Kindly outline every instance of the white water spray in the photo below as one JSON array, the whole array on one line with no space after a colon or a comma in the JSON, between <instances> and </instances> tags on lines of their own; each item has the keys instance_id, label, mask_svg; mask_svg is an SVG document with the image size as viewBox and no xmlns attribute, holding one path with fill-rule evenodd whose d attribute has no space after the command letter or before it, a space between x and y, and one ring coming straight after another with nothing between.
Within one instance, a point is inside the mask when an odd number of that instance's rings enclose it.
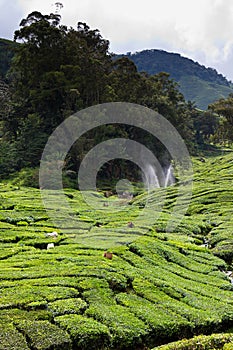
<instances>
[{"instance_id":1,"label":"white water spray","mask_svg":"<svg viewBox=\"0 0 233 350\"><path fill-rule=\"evenodd\" d=\"M164 187L166 187L170 185L174 184L175 180L173 173L173 169L171 164L170 164L166 172L164 184Z\"/></svg>"},{"instance_id":2,"label":"white water spray","mask_svg":"<svg viewBox=\"0 0 233 350\"><path fill-rule=\"evenodd\" d=\"M175 183L175 178L174 178L172 165L170 164L168 168L159 173L158 172L155 167L150 164L145 165L143 180L146 188L150 189L162 187L167 187Z\"/></svg>"},{"instance_id":3,"label":"white water spray","mask_svg":"<svg viewBox=\"0 0 233 350\"><path fill-rule=\"evenodd\" d=\"M156 173L156 169L150 164L148 164L145 169L145 172L143 181L147 188L152 189L152 188L156 188L160 187L159 179Z\"/></svg>"}]
</instances>

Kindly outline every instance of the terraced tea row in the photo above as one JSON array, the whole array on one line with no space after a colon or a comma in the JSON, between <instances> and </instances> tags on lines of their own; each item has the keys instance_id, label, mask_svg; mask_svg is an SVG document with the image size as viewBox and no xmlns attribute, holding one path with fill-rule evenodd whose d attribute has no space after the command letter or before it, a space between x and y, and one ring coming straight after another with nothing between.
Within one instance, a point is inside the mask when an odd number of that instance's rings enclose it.
<instances>
[{"instance_id":1,"label":"terraced tea row","mask_svg":"<svg viewBox=\"0 0 233 350\"><path fill-rule=\"evenodd\" d=\"M119 204L119 199L113 196L109 198L111 209L105 210L106 198L103 193L92 194L98 202L98 210L90 209L77 190L65 190L69 207L62 209L60 230L56 228L43 207L39 190L0 184L1 203L0 217L0 349L30 349L34 350L63 349L144 349L202 333L220 332L233 325L233 285L225 272L231 269L233 237L231 216L233 205L231 200L233 192L230 173L233 168L232 155L227 155L221 158L207 159L205 163L195 160L195 175L193 197L186 215L181 222L179 216L173 218L179 223L175 232L166 232L167 225L178 185L165 189L155 189L149 195L149 199L152 204L146 215L140 215L145 207L148 195L143 193L130 201ZM107 247L113 254L112 259L104 258L104 251ZM158 204L162 197L164 203L161 210ZM60 209L58 201L54 210ZM49 243L54 249L47 249ZM58 235L51 235L56 230Z\"/></svg>"}]
</instances>

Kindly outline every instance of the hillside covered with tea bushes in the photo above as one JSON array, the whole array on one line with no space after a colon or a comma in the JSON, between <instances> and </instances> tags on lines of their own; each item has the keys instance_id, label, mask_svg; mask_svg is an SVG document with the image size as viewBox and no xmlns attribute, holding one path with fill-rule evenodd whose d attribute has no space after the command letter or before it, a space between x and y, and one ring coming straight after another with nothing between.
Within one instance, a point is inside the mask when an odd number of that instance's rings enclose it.
<instances>
[{"instance_id":1,"label":"hillside covered with tea bushes","mask_svg":"<svg viewBox=\"0 0 233 350\"><path fill-rule=\"evenodd\" d=\"M167 222L174 203L179 183L164 189L155 189L149 194L150 203L157 203L166 195L161 214L149 228L147 217L139 216L149 195L143 193L137 195L121 210L106 212L91 210L84 201L80 192L72 189L65 190L73 214L79 221L75 228L64 217L59 230L54 226L43 206L39 189L22 186L15 181L1 182L0 187L1 206L0 214L0 349L24 350L73 349L149 349L180 340L160 349L233 349L233 286L229 271L232 271L233 245L233 207L232 196L233 152L220 155L193 159L194 171L193 195L186 215L173 233L166 232ZM106 198L103 192L94 194L100 202L115 201L115 196ZM106 246L113 253L112 260L103 256ZM199 335L203 337L181 341ZM49 243L55 247L47 250ZM129 222L135 223L131 228Z\"/></svg>"}]
</instances>

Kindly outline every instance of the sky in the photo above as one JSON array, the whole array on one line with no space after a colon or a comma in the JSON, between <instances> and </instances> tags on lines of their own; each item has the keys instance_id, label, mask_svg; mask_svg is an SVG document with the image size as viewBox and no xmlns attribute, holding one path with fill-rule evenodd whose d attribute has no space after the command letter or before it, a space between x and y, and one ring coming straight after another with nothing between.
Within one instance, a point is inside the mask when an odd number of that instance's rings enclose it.
<instances>
[{"instance_id":1,"label":"sky","mask_svg":"<svg viewBox=\"0 0 233 350\"><path fill-rule=\"evenodd\" d=\"M87 23L93 29L98 29L103 38L110 40L110 51L116 53L136 52L146 49L159 49L178 53L208 67L214 68L233 82L233 0L105 0L61 0L63 7L59 12L62 18L62 24L75 28L78 21ZM12 39L14 31L19 28L20 21L33 11L39 11L45 15L56 11L55 1L51 0L0 0L0 37Z\"/></svg>"}]
</instances>

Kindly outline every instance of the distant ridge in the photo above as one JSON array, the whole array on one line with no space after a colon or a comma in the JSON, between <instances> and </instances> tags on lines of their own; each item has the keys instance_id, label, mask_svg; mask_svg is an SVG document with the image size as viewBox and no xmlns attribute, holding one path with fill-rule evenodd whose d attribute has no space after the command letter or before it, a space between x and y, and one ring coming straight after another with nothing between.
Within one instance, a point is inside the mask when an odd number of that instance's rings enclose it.
<instances>
[{"instance_id":1,"label":"distant ridge","mask_svg":"<svg viewBox=\"0 0 233 350\"><path fill-rule=\"evenodd\" d=\"M145 50L131 54L130 52L124 55L116 55L119 56L126 56L135 63L139 71L144 71L151 75L161 72L165 72L169 73L171 78L175 80L180 85L180 90L184 95L186 99L196 103L197 107L203 109L207 109L208 105L220 98L228 96L230 92L233 93L233 86L232 82L228 81L223 75L218 73L216 69L206 67L188 58L184 57L177 53L172 53L162 50L153 49L149 50Z\"/></svg>"}]
</instances>

